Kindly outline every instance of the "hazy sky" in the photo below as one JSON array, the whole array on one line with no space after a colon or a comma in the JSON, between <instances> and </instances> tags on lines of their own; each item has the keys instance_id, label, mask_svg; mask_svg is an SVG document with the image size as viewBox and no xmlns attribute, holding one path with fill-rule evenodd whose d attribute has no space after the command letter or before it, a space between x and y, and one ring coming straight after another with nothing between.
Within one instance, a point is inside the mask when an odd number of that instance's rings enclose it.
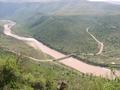
<instances>
[{"instance_id":1,"label":"hazy sky","mask_svg":"<svg viewBox=\"0 0 120 90\"><path fill-rule=\"evenodd\" d=\"M87 0L90 1L94 1L101 2L105 2L115 4L120 5L120 0Z\"/></svg>"},{"instance_id":2,"label":"hazy sky","mask_svg":"<svg viewBox=\"0 0 120 90\"><path fill-rule=\"evenodd\" d=\"M5 2L49 2L56 1L60 1L58 0L0 0L0 1Z\"/></svg>"},{"instance_id":3,"label":"hazy sky","mask_svg":"<svg viewBox=\"0 0 120 90\"><path fill-rule=\"evenodd\" d=\"M0 0L0 1L5 2L47 2L58 1L60 0ZM86 0L88 1L92 1L105 2L109 2L120 3L120 0ZM68 0L68 1L69 1L70 0Z\"/></svg>"},{"instance_id":4,"label":"hazy sky","mask_svg":"<svg viewBox=\"0 0 120 90\"><path fill-rule=\"evenodd\" d=\"M107 2L120 2L120 0L87 0L90 1L101 1L104 2L102 1Z\"/></svg>"},{"instance_id":5,"label":"hazy sky","mask_svg":"<svg viewBox=\"0 0 120 90\"><path fill-rule=\"evenodd\" d=\"M88 0L91 1L120 1L120 0Z\"/></svg>"}]
</instances>

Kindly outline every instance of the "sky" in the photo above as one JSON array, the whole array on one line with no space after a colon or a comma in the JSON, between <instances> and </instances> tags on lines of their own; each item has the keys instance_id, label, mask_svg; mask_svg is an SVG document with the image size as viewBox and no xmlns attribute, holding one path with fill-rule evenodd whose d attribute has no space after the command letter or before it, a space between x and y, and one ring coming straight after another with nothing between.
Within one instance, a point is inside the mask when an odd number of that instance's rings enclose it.
<instances>
[{"instance_id":1,"label":"sky","mask_svg":"<svg viewBox=\"0 0 120 90\"><path fill-rule=\"evenodd\" d=\"M0 0L0 1L5 2L48 2L57 1L61 1L59 0ZM86 0L89 1L93 1L102 2L106 2L111 3L120 4L120 0ZM69 1L70 0L68 0L68 1Z\"/></svg>"},{"instance_id":2,"label":"sky","mask_svg":"<svg viewBox=\"0 0 120 90\"><path fill-rule=\"evenodd\" d=\"M87 0L89 1L102 2L104 2L116 4L120 5L120 0Z\"/></svg>"},{"instance_id":3,"label":"sky","mask_svg":"<svg viewBox=\"0 0 120 90\"><path fill-rule=\"evenodd\" d=\"M118 2L120 2L120 0L88 0L91 1L103 1L107 2L105 1L109 2L113 1Z\"/></svg>"},{"instance_id":4,"label":"sky","mask_svg":"<svg viewBox=\"0 0 120 90\"><path fill-rule=\"evenodd\" d=\"M0 0L2 2L49 2L56 1L60 1L58 0Z\"/></svg>"}]
</instances>

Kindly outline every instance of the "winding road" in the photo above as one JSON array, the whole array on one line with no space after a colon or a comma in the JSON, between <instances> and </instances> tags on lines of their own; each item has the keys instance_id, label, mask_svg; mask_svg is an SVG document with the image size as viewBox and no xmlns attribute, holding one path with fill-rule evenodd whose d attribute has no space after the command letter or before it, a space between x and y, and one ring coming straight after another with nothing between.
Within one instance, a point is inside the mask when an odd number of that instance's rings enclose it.
<instances>
[{"instance_id":1,"label":"winding road","mask_svg":"<svg viewBox=\"0 0 120 90\"><path fill-rule=\"evenodd\" d=\"M100 55L102 53L104 46L104 44L97 39L94 35L89 32L90 27L89 26L86 30L86 31L98 44L99 51L95 54L98 55Z\"/></svg>"},{"instance_id":2,"label":"winding road","mask_svg":"<svg viewBox=\"0 0 120 90\"><path fill-rule=\"evenodd\" d=\"M99 76L107 78L112 78L113 76L112 74L111 76L111 71L110 69L97 66L87 64L75 58L71 57L70 58L66 58L62 60L59 61L59 59L58 62L74 69L79 71L83 73L92 74L96 76ZM17 35L12 33L11 31L12 27L17 23L14 22L9 20L7 24L4 25L4 34L6 35L17 39L23 41L30 46L38 50L40 50L45 53L55 58L56 59L57 59L67 56L63 54L62 53L50 48L42 43L43 42L40 42L33 38L29 38L20 36ZM116 70L115 73L114 77L116 76L120 76L120 71Z\"/></svg>"}]
</instances>

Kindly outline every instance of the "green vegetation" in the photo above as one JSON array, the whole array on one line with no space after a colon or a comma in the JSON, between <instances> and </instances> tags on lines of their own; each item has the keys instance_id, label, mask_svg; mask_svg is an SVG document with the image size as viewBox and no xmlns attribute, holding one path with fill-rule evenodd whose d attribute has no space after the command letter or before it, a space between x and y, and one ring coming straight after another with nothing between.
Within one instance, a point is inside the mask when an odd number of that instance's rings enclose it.
<instances>
[{"instance_id":1,"label":"green vegetation","mask_svg":"<svg viewBox=\"0 0 120 90\"><path fill-rule=\"evenodd\" d=\"M120 52L119 45L119 41L120 43L119 36L119 19L120 7L117 5L115 5L107 3L93 3L82 0L71 0L69 3L68 0L61 0L60 2L46 3L1 3L0 6L0 10L2 13L0 16L2 18L9 18L16 21L17 21L18 26L14 27L14 32L20 35L27 36L31 37L31 36L41 41L52 48L68 54L69 53L75 53L79 54L75 57L79 58L83 58L81 59L86 60L89 62L100 64L108 64L115 63L119 64L120 63L119 50ZM92 56L88 54L94 53L95 54L98 50L97 44L86 31L87 26L88 27L91 26L90 32L96 36L101 42L104 42L104 46L105 45L103 54L98 56Z\"/></svg>"},{"instance_id":2,"label":"green vegetation","mask_svg":"<svg viewBox=\"0 0 120 90\"><path fill-rule=\"evenodd\" d=\"M99 59L103 58L105 60L102 62L106 62L109 63L114 62L118 64L120 64L120 55L119 57L120 51L120 40L119 36L120 38L119 32L120 34L120 26L119 19L120 21L119 16L120 15L115 15L117 16L109 16L101 17L96 19L97 23L89 30L95 35L95 37L99 38L99 40L103 42L105 47L104 48L103 55L96 57Z\"/></svg>"},{"instance_id":3,"label":"green vegetation","mask_svg":"<svg viewBox=\"0 0 120 90\"><path fill-rule=\"evenodd\" d=\"M80 21L85 19L86 18L82 17L84 19L82 19L78 16L79 17L74 16L68 17L59 17L61 16L57 17L58 16L54 17L50 17L46 20L43 20L44 16L42 17L38 20L34 22L34 21L30 23L27 24L30 24L26 26L30 26L24 29L24 27L22 28L23 30L21 31L27 31L29 30L33 36L34 37L39 40L45 42L46 44L50 44L50 46L56 49L60 50L64 49L64 52L68 52L72 53L74 52L81 51L81 53L93 53L91 52L95 53L97 45L95 41L87 34L85 30L88 25L86 25L81 28L80 27L79 23ZM21 29L19 29L20 27L19 25L18 28L13 29L16 30L14 31L18 30L18 34L19 33ZM89 21L91 20L86 20L86 22ZM39 23L42 22L41 24ZM74 43L74 48L73 46ZM44 21L41 21L42 20ZM40 22L37 22L38 21ZM37 23L39 24L36 24ZM50 38L47 38L48 37ZM70 41L72 42L69 42ZM67 46L68 45L70 46ZM95 47L92 47L93 46Z\"/></svg>"},{"instance_id":4,"label":"green vegetation","mask_svg":"<svg viewBox=\"0 0 120 90\"><path fill-rule=\"evenodd\" d=\"M119 90L120 88L120 81L119 79L113 80L101 79L103 78L90 76L83 74L81 74L76 71L71 70L73 69L68 69L63 67L59 67L57 64L51 63L37 63L22 56L16 55L12 53L7 51L4 49L0 48L0 84L0 88L3 90L9 89L10 90L20 90L18 89L27 90L56 90L58 86L63 87L65 87L65 89L57 89L60 90Z\"/></svg>"},{"instance_id":5,"label":"green vegetation","mask_svg":"<svg viewBox=\"0 0 120 90\"><path fill-rule=\"evenodd\" d=\"M98 64L110 64L114 62L115 63L120 64L119 50L120 52L119 45L120 40L119 37L119 16L107 15L109 16L43 16L38 18L38 20L37 20L33 18L33 20L30 20L21 24L21 21L14 29L14 30L17 34L24 35L28 36L29 38L31 36L44 43L50 47L67 54L74 53L79 54L75 57L80 58L81 58L87 62L89 62L97 65ZM88 55L92 53L94 54L98 52L98 47L96 41L86 32L86 28L90 26L91 27L89 31L98 39L102 42L104 43L104 50L102 54L103 55L93 55L95 56ZM47 17L46 18L46 19L43 18Z\"/></svg>"}]
</instances>

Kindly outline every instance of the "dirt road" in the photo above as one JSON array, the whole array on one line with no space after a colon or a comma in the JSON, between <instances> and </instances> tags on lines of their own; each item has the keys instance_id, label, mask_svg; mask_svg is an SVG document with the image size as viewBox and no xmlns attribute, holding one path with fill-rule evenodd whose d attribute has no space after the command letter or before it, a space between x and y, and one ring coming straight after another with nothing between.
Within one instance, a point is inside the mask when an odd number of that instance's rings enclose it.
<instances>
[{"instance_id":1,"label":"dirt road","mask_svg":"<svg viewBox=\"0 0 120 90\"><path fill-rule=\"evenodd\" d=\"M99 51L95 54L98 55L102 53L104 46L104 44L97 39L94 35L89 32L90 27L89 26L86 30L86 31L98 44Z\"/></svg>"}]
</instances>

